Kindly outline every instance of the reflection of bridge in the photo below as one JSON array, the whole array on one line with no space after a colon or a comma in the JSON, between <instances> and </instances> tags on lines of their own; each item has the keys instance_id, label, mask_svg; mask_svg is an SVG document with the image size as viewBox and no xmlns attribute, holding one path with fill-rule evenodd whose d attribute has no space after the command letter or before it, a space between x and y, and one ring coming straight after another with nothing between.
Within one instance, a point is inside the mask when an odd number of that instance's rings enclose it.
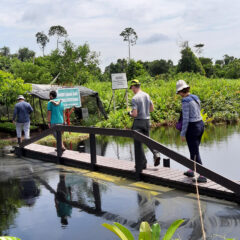
<instances>
[{"instance_id":1,"label":"reflection of bridge","mask_svg":"<svg viewBox=\"0 0 240 240\"><path fill-rule=\"evenodd\" d=\"M168 211L171 211L172 206L159 202L156 197L149 201L144 194L136 190L137 196L137 200L138 210L139 215L135 221L124 217L119 214L112 213L111 211L103 210L102 207L103 203L101 197L103 194L102 190L100 183L90 179L91 182L86 189L81 189L80 195L83 196L87 193L91 194L91 206L87 205L84 199L76 197L74 201L65 198L58 195L58 190L56 190L49 185L49 183L42 178L34 174L35 181L36 180L41 184L50 192L55 195L55 200L61 201L69 205L73 208L76 208L89 214L99 217L108 221L114 222L118 222L126 226L131 228L138 229L142 221L146 221L152 224L158 221L164 230L170 223L165 221L160 221L157 218L158 213L156 208L160 203L163 208L168 207ZM215 214L208 216L208 212L206 202L207 201L203 200L202 207L204 217L205 227L206 232L212 233L213 228L235 227L239 226L240 222L239 215L238 211L234 208L225 206L220 213L216 216ZM193 216L190 218L184 218L184 225L183 225L185 229L195 229L192 230L190 239L200 239L202 236L202 231L199 222L199 211L194 211L193 207ZM161 197L169 197L169 192L163 192ZM72 184L67 184L72 188L76 183ZM72 193L76 191L72 190Z\"/></svg>"},{"instance_id":2,"label":"reflection of bridge","mask_svg":"<svg viewBox=\"0 0 240 240\"><path fill-rule=\"evenodd\" d=\"M142 134L132 130L107 129L101 128L78 127L72 126L65 126L59 125L47 130L46 130L37 136L23 142L20 146L16 148L16 152L18 155L22 155L42 160L59 163L70 166L86 168L94 170L121 176L125 176L139 180L147 181L191 192L195 192L196 188L194 183L188 178L184 176L182 171L175 170L163 167L142 169L142 156L138 150L141 143L145 144L149 147L156 150L179 163L188 168L194 169L194 161L191 160L169 149L148 137ZM198 184L200 194L222 198L240 203L240 184L224 177L199 164L196 164L196 172L208 178L208 182L206 183ZM134 138L135 158L135 163L129 161L117 160L112 159L99 156L96 156L96 143L95 136L96 134L103 135ZM61 132L65 131L70 132L88 133L90 136L90 154L67 150L62 153L61 146ZM57 153L54 148L50 147L33 144L36 141L53 133L55 130L57 134Z\"/></svg>"}]
</instances>

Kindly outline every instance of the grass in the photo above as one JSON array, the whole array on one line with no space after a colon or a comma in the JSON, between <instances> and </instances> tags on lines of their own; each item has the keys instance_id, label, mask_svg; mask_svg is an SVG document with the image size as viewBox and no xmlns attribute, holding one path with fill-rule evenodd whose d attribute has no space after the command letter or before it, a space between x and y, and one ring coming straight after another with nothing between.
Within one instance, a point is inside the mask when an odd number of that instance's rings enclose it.
<instances>
[{"instance_id":1,"label":"grass","mask_svg":"<svg viewBox=\"0 0 240 240\"><path fill-rule=\"evenodd\" d=\"M4 147L5 146L7 146L12 145L16 143L16 140L10 139L12 140L0 140L0 149Z\"/></svg>"},{"instance_id":2,"label":"grass","mask_svg":"<svg viewBox=\"0 0 240 240\"><path fill-rule=\"evenodd\" d=\"M0 125L0 131L8 132L11 133L15 133L16 131L16 125L11 122L1 122ZM30 128L30 130L35 130L39 127L32 125L31 125Z\"/></svg>"},{"instance_id":3,"label":"grass","mask_svg":"<svg viewBox=\"0 0 240 240\"><path fill-rule=\"evenodd\" d=\"M90 136L87 134L77 133L73 133L65 132L62 137L64 143L68 143L72 142L73 144L84 140L88 138ZM56 140L53 135L50 135L36 142L38 144L50 146L53 146L56 142Z\"/></svg>"}]
</instances>

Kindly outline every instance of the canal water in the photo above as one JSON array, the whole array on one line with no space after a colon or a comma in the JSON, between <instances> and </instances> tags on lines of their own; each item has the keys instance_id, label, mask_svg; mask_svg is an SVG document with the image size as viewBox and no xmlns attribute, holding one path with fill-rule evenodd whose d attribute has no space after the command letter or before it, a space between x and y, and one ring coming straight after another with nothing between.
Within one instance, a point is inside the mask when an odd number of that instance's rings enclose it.
<instances>
[{"instance_id":1,"label":"canal water","mask_svg":"<svg viewBox=\"0 0 240 240\"><path fill-rule=\"evenodd\" d=\"M184 219L184 224L176 231L175 238L187 240L198 240L202 239L198 207L195 194L186 193L168 188L140 182L136 182L117 177L92 172L85 170L75 169L31 159L20 159L10 155L0 156L0 235L7 235L19 237L23 240L39 240L46 239L57 240L74 239L89 240L93 239L104 240L110 240L117 239L111 232L100 225L104 223L118 222L129 228L137 239L139 226L142 221L147 221L151 224L157 222L161 225L163 234L173 221L177 219ZM201 196L201 200L204 224L205 229L208 239L222 239L226 237L240 239L240 205L208 197Z\"/></svg>"},{"instance_id":2,"label":"canal water","mask_svg":"<svg viewBox=\"0 0 240 240\"><path fill-rule=\"evenodd\" d=\"M200 152L202 159L203 165L216 172L228 178L235 180L240 180L240 157L239 159L240 151L240 125L220 125L218 126L207 126L205 130L200 148ZM97 137L97 154L100 155L118 159L134 161L134 150L133 141L127 138L103 137ZM164 127L160 128L152 129L150 136L155 140L173 150L189 158L189 151L186 142L182 142L179 135L179 131L174 128L169 128ZM82 151L85 147L85 152L90 152L89 140L77 144L73 144L73 149ZM145 152L148 162L148 164L153 166L153 156L151 151L145 146ZM183 170L186 170L186 168L170 159L170 167ZM162 155L162 159L167 157ZM161 165L163 165L163 161L161 161Z\"/></svg>"}]
</instances>

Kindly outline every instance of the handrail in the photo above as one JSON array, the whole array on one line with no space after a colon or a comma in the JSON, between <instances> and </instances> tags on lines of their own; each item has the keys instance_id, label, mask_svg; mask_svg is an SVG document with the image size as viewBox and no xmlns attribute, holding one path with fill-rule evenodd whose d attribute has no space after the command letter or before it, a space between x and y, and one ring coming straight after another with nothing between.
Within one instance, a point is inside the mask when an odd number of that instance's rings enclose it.
<instances>
[{"instance_id":1,"label":"handrail","mask_svg":"<svg viewBox=\"0 0 240 240\"><path fill-rule=\"evenodd\" d=\"M163 154L168 157L174 160L184 166L193 170L194 170L194 166L195 162L192 160L174 151L169 149L161 144L146 136L136 131L134 131L134 138L139 141L146 144L147 145ZM240 195L240 184L237 183L219 174L218 174L211 170L197 163L196 164L196 172L217 183L222 186L227 188L227 189L231 190L239 195Z\"/></svg>"},{"instance_id":2,"label":"handrail","mask_svg":"<svg viewBox=\"0 0 240 240\"><path fill-rule=\"evenodd\" d=\"M87 127L77 126L71 126L59 125L55 125L56 129L60 131L75 132L92 134L96 134L110 136L127 137L132 138L133 136L133 131L131 130L120 129L108 128Z\"/></svg>"},{"instance_id":3,"label":"handrail","mask_svg":"<svg viewBox=\"0 0 240 240\"><path fill-rule=\"evenodd\" d=\"M134 130L125 130L109 128L84 127L80 126L74 126L56 125L51 128L44 131L37 136L27 140L23 141L20 145L20 149L51 134L55 131L57 132L57 155L60 163L61 161L62 152L61 147L61 132L65 131L70 132L86 133L90 134L90 145L91 163L92 169L95 169L96 161L96 145L95 136L96 134L103 135L111 136L128 137L134 139L136 178L141 178L142 168L142 157L140 151L138 151L141 143L145 144L149 147L156 150L177 162L184 166L193 170L194 168L194 161L174 151L169 149L163 145L144 135ZM216 173L209 169L197 163L196 164L196 171L200 174L222 186L234 192L240 196L240 184L233 181Z\"/></svg>"}]
</instances>

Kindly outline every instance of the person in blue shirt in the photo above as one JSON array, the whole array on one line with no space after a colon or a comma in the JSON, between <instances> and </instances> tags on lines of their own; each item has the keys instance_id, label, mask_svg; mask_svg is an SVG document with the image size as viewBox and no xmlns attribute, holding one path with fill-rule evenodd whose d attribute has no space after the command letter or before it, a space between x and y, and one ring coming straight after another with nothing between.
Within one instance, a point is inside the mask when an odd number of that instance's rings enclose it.
<instances>
[{"instance_id":1,"label":"person in blue shirt","mask_svg":"<svg viewBox=\"0 0 240 240\"><path fill-rule=\"evenodd\" d=\"M190 88L184 80L179 80L176 85L176 93L182 97L182 122L181 137L182 141L186 140L190 153L190 158L198 163L202 165L202 163L199 151L199 147L204 130L204 122L202 122L200 101L197 95L190 94ZM194 177L194 172L190 169L183 174L189 177ZM197 179L197 181L203 183L203 182L207 182L207 179L203 176L200 175ZM196 181L194 178L193 181Z\"/></svg>"},{"instance_id":2,"label":"person in blue shirt","mask_svg":"<svg viewBox=\"0 0 240 240\"><path fill-rule=\"evenodd\" d=\"M16 124L16 130L18 142L19 145L21 143L22 131L23 129L24 131L24 137L25 139L29 139L30 137L30 115L33 111L33 110L30 104L26 102L24 96L20 95L19 95L17 99L18 101L14 108L13 121L14 124Z\"/></svg>"},{"instance_id":3,"label":"person in blue shirt","mask_svg":"<svg viewBox=\"0 0 240 240\"><path fill-rule=\"evenodd\" d=\"M49 128L55 125L62 124L66 123L65 122L64 107L62 101L59 99L57 99L57 95L56 91L51 91L49 95L50 99L49 103L48 101L47 110L48 110L47 114L48 124ZM62 141L62 150L65 151L65 147ZM56 138L56 133L54 133L54 137Z\"/></svg>"}]
</instances>

